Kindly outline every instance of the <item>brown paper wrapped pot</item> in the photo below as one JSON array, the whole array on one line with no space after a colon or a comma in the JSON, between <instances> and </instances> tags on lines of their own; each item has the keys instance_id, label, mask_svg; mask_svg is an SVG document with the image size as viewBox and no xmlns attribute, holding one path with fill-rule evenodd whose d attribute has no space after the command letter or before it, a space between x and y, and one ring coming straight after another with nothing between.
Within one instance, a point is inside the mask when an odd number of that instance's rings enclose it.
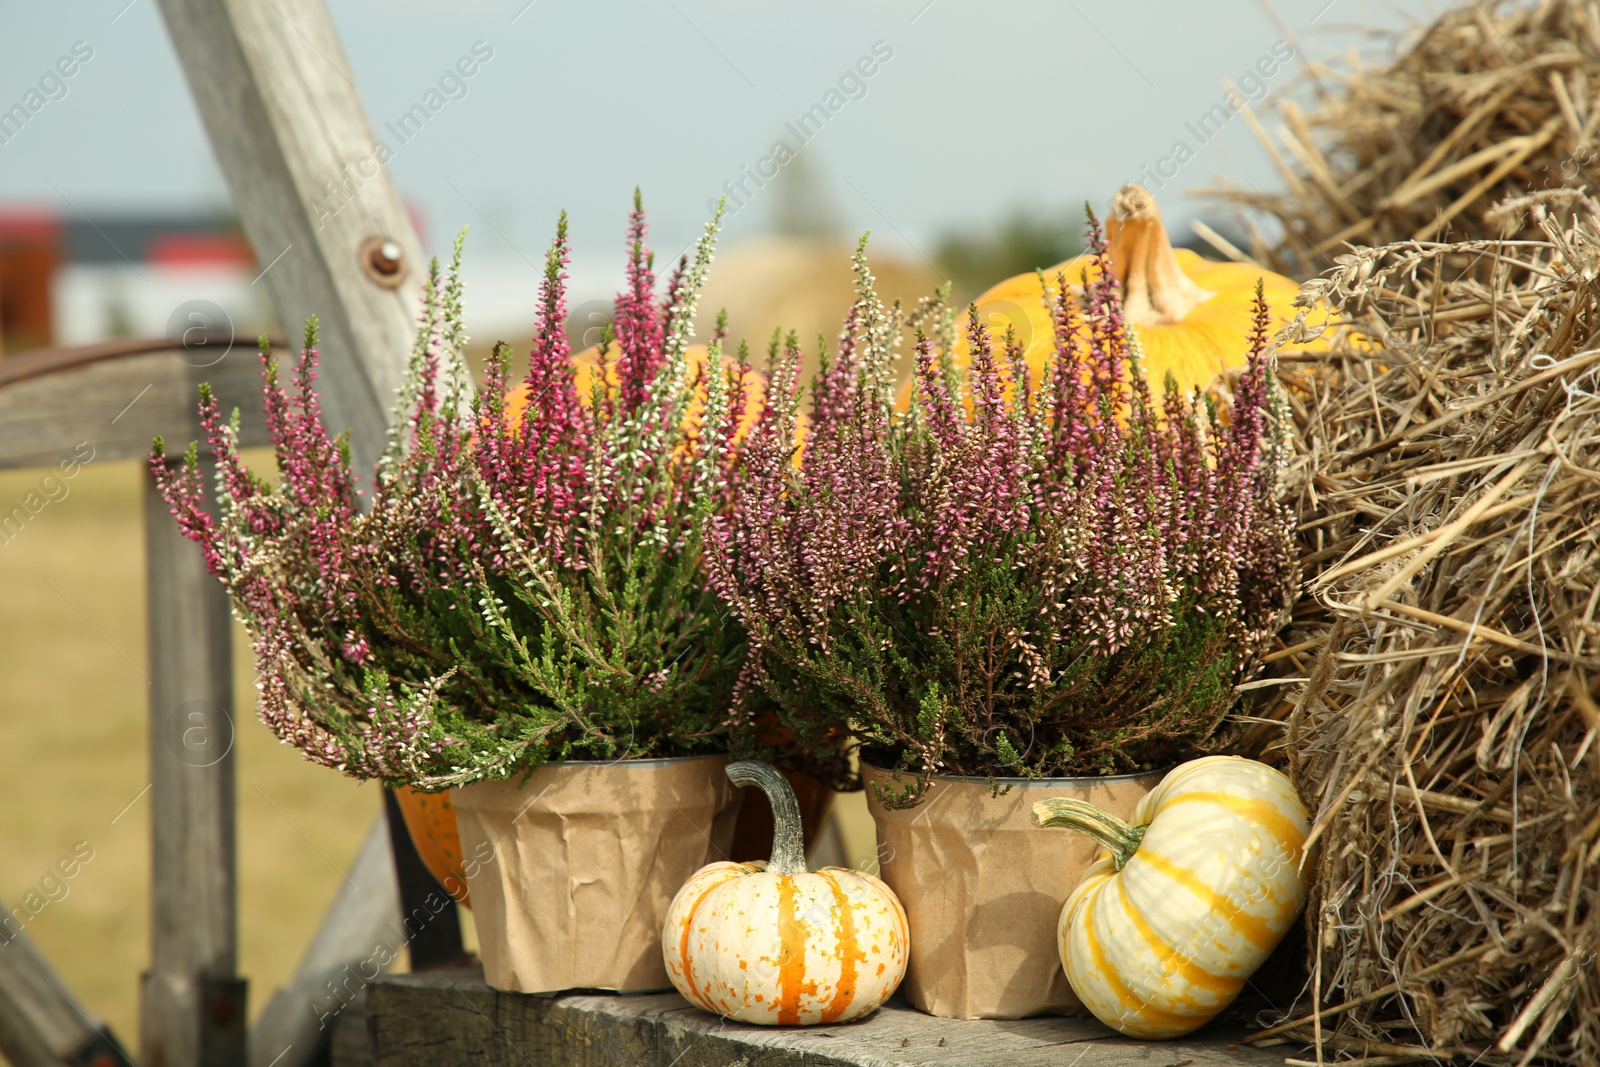
<instances>
[{"instance_id":1,"label":"brown paper wrapped pot","mask_svg":"<svg viewBox=\"0 0 1600 1067\"><path fill-rule=\"evenodd\" d=\"M915 809L889 810L876 799L874 786L900 790L908 783L878 768L863 766L869 807L877 828L882 878L902 900L910 926L910 964L900 992L917 1008L942 1017L1012 1019L1042 1014L1086 1014L1064 976L1057 949L1056 928L1064 902L1099 849L1084 835L1043 832L1030 823L1032 802L1050 795L1085 799L1127 820L1139 799L1160 783L1161 772L1111 777L998 780L1011 790L995 797L988 780L936 777L925 798Z\"/></svg>"},{"instance_id":2,"label":"brown paper wrapped pot","mask_svg":"<svg viewBox=\"0 0 1600 1067\"><path fill-rule=\"evenodd\" d=\"M467 869L486 981L496 989L531 993L591 988L631 992L671 989L659 943L667 909L676 891L703 864L726 857L738 808L738 794L724 774L727 756L693 758L554 763L536 768L525 782L480 782L451 792L464 854L493 857Z\"/></svg>"}]
</instances>

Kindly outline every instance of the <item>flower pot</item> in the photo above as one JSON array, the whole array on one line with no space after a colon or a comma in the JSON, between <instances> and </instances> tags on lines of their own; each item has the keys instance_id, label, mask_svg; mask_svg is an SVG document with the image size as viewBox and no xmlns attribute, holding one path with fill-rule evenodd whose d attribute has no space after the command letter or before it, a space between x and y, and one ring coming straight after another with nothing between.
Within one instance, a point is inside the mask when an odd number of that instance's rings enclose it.
<instances>
[{"instance_id":1,"label":"flower pot","mask_svg":"<svg viewBox=\"0 0 1600 1067\"><path fill-rule=\"evenodd\" d=\"M480 860L466 868L486 980L494 989L543 994L574 988L638 992L670 989L660 943L667 908L678 889L705 863L726 858L738 807L737 792L725 776L726 755L694 758L554 763L535 768L525 781L477 783L451 791L463 853Z\"/></svg>"},{"instance_id":2,"label":"flower pot","mask_svg":"<svg viewBox=\"0 0 1600 1067\"><path fill-rule=\"evenodd\" d=\"M882 877L904 904L910 927L910 964L901 991L915 1008L943 1017L1012 1019L1041 1014L1088 1014L1067 983L1057 951L1056 927L1066 899L1100 849L1084 835L1044 831L1031 824L1032 802L1048 796L1080 797L1127 820L1139 799L1161 782L1161 773L1101 777L998 780L1008 791L992 797L989 780L936 777L920 805L907 810L888 810L876 799L874 786L903 790L907 781L881 769L863 765L869 807L877 828Z\"/></svg>"}]
</instances>

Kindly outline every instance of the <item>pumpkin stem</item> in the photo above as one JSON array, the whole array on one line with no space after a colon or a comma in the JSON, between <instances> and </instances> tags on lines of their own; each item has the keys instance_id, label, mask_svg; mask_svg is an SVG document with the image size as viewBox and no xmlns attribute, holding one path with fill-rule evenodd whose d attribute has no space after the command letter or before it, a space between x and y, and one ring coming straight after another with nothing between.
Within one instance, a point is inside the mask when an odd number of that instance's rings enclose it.
<instances>
[{"instance_id":1,"label":"pumpkin stem","mask_svg":"<svg viewBox=\"0 0 1600 1067\"><path fill-rule=\"evenodd\" d=\"M772 809L774 822L773 847L768 870L783 875L806 874L801 818L795 793L789 782L771 765L760 761L744 760L731 763L726 768L727 777L737 786L757 786L764 792Z\"/></svg>"},{"instance_id":2,"label":"pumpkin stem","mask_svg":"<svg viewBox=\"0 0 1600 1067\"><path fill-rule=\"evenodd\" d=\"M1169 325L1181 321L1189 311L1215 294L1192 281L1182 270L1175 256L1154 196L1141 186L1130 184L1119 189L1113 200L1113 212L1106 225L1109 257L1123 288L1124 317L1134 325Z\"/></svg>"},{"instance_id":3,"label":"pumpkin stem","mask_svg":"<svg viewBox=\"0 0 1600 1067\"><path fill-rule=\"evenodd\" d=\"M1034 802L1031 818L1034 825L1042 827L1063 827L1077 831L1090 837L1112 854L1115 868L1119 872L1138 849L1149 825L1132 826L1096 805L1075 799L1055 797Z\"/></svg>"}]
</instances>

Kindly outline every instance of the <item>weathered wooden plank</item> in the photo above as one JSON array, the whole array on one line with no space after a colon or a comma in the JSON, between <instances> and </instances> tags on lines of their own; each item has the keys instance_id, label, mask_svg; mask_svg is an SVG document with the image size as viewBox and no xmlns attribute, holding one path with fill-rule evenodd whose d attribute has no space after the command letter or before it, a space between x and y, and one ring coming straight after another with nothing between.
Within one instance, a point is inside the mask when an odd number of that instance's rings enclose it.
<instances>
[{"instance_id":1,"label":"weathered wooden plank","mask_svg":"<svg viewBox=\"0 0 1600 1067\"><path fill-rule=\"evenodd\" d=\"M329 1041L334 1025L378 970L401 952L406 934L399 922L400 910L387 827L381 818L375 821L290 983L275 993L249 1037L250 1067L307 1063Z\"/></svg>"},{"instance_id":2,"label":"weathered wooden plank","mask_svg":"<svg viewBox=\"0 0 1600 1067\"><path fill-rule=\"evenodd\" d=\"M366 992L363 988L343 1010L331 1028L333 1032L326 1061L319 1059L319 1064L328 1065L338 1063L345 1067L374 1067L371 1060L371 1046L365 1006Z\"/></svg>"},{"instance_id":3,"label":"weathered wooden plank","mask_svg":"<svg viewBox=\"0 0 1600 1067\"><path fill-rule=\"evenodd\" d=\"M147 622L149 638L151 819L152 841L151 964L141 983L141 1063L146 1067L182 1067L244 1063L244 984L235 979L237 939L236 894L234 733L228 596L206 569L200 549L181 535L148 470L142 473L147 570Z\"/></svg>"},{"instance_id":4,"label":"weathered wooden plank","mask_svg":"<svg viewBox=\"0 0 1600 1067\"><path fill-rule=\"evenodd\" d=\"M351 430L351 453L358 472L370 471L382 448L396 388L402 380L411 342L423 264L420 245L386 168L330 18L321 0L159 0L162 12L244 227L263 269L262 277L284 329L292 334L313 313L321 321L323 376L320 391L328 424L336 431ZM374 949L325 922L281 1011L271 1004L253 1048L289 1049L279 1067L297 1067L312 1050L313 1035L304 1031L307 989L300 984L318 971L312 960L331 960L340 952L335 973L363 963ZM385 870L380 889L378 875L357 882L369 898L347 904L367 915L396 912L392 872Z\"/></svg>"},{"instance_id":5,"label":"weathered wooden plank","mask_svg":"<svg viewBox=\"0 0 1600 1067\"><path fill-rule=\"evenodd\" d=\"M42 956L25 932L17 928L10 911L0 902L0 1055L14 1067L57 1067L65 1063L112 1065L127 1063L127 1058L111 1033L99 1020L93 1018L68 994L65 983Z\"/></svg>"},{"instance_id":6,"label":"weathered wooden plank","mask_svg":"<svg viewBox=\"0 0 1600 1067\"><path fill-rule=\"evenodd\" d=\"M1165 1067L1183 1062L1198 1067L1281 1065L1282 1054L1237 1045L1243 1032L1215 1024L1194 1037L1170 1042L1141 1042L1119 1037L1093 1019L1047 1017L1012 1021L936 1019L894 1002L859 1023L808 1028L765 1028L732 1023L693 1009L676 994L621 997L583 995L536 997L493 991L476 968L381 977L367 989L371 1063L379 1067L442 1067L469 1063L486 1067L606 1067L622 1064L644 1067L778 1067L784 1065L815 1067L1063 1067Z\"/></svg>"},{"instance_id":7,"label":"weathered wooden plank","mask_svg":"<svg viewBox=\"0 0 1600 1067\"><path fill-rule=\"evenodd\" d=\"M153 436L164 436L176 452L197 435L196 410L199 383L210 382L225 412L237 407L241 415L240 442L249 448L267 442L261 411L259 365L254 342L236 344L214 363L215 351L202 358L163 339L68 349L39 350L0 361L0 469L54 467L74 456L81 462L108 462L146 456ZM280 356L286 367L292 364L291 354Z\"/></svg>"},{"instance_id":8,"label":"weathered wooden plank","mask_svg":"<svg viewBox=\"0 0 1600 1067\"><path fill-rule=\"evenodd\" d=\"M261 278L286 333L293 338L308 315L321 320L324 376L321 393L331 427L353 430L352 451L358 470L370 471L384 441L388 415L410 351L423 266L419 242L382 158L329 14L321 0L160 0L161 10L244 229L264 273ZM374 239L399 246L399 272L388 277L363 266Z\"/></svg>"}]
</instances>

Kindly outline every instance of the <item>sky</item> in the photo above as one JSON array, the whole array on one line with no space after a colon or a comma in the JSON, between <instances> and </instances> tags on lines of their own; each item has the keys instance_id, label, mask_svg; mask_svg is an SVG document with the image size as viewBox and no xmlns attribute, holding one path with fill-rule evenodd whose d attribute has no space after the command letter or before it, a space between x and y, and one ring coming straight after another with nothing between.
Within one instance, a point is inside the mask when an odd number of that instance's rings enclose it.
<instances>
[{"instance_id":1,"label":"sky","mask_svg":"<svg viewBox=\"0 0 1600 1067\"><path fill-rule=\"evenodd\" d=\"M1224 78L1246 87L1264 111L1313 57L1375 47L1370 29L1405 25L1429 12L1355 0L1269 0L1103 2L1099 0L907 0L765 4L724 0L450 0L330 0L330 8L377 134L395 153L388 166L403 196L422 214L425 246L443 252L458 226L470 225L469 260L536 282L535 270L562 208L572 215L575 276L621 276L623 224L634 186L643 187L658 249L692 241L726 184L743 180L750 195L727 220L727 242L759 234L770 225L770 195L745 174L782 166L779 140L819 175L847 226L902 254L926 258L945 230L979 228L1014 211L1062 212L1088 200L1104 211L1119 183L1143 179L1156 192L1170 221L1182 229L1204 206L1185 194L1226 177L1268 188L1276 177L1241 116L1204 127L1197 120L1225 98ZM25 98L62 58L91 51L21 131L0 146L0 205L36 204L82 213L134 209L228 209L228 190L210 151L154 0L83 0L0 5L0 112ZM422 131L401 143L387 129L433 91L442 102ZM462 58L478 60L469 79L451 74Z\"/></svg>"}]
</instances>

